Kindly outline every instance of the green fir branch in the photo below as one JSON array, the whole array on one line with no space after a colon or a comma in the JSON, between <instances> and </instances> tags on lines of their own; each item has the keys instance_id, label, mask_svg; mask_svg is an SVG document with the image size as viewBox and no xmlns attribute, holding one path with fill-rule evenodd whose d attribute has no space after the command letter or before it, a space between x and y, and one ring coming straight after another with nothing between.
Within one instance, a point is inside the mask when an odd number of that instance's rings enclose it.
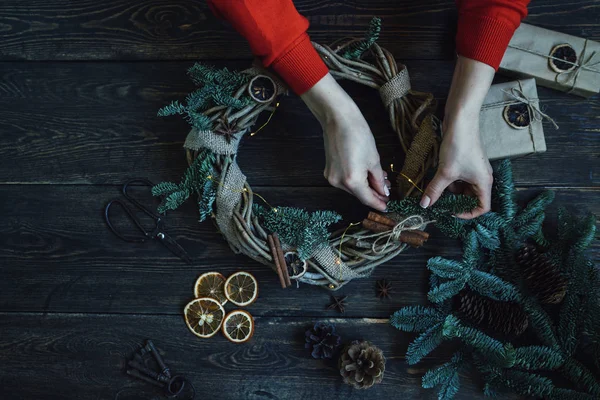
<instances>
[{"instance_id":1,"label":"green fir branch","mask_svg":"<svg viewBox=\"0 0 600 400\"><path fill-rule=\"evenodd\" d=\"M527 370L555 370L559 368L564 364L565 360L561 353L551 348L544 346L523 346L515 349L515 367Z\"/></svg>"},{"instance_id":2,"label":"green fir branch","mask_svg":"<svg viewBox=\"0 0 600 400\"><path fill-rule=\"evenodd\" d=\"M351 44L344 52L342 55L344 58L352 60L358 59L367 51L368 51L379 38L382 26L382 22L380 18L375 17L371 20L368 31L364 39L356 43Z\"/></svg>"},{"instance_id":3,"label":"green fir branch","mask_svg":"<svg viewBox=\"0 0 600 400\"><path fill-rule=\"evenodd\" d=\"M258 204L254 204L253 209L254 214L259 218L267 230L277 233L282 243L296 248L300 258L304 260L309 258L315 249L328 244L330 234L327 228L332 224L341 220L341 216L335 212L329 211L319 211L311 213L299 208L284 207L266 208Z\"/></svg>"},{"instance_id":4,"label":"green fir branch","mask_svg":"<svg viewBox=\"0 0 600 400\"><path fill-rule=\"evenodd\" d=\"M484 354L487 359L495 365L506 368L514 366L515 360L515 349L509 344L504 344L476 329L462 325L459 319L453 315L449 315L444 322L443 331L444 336L448 338L458 338L464 343L474 348Z\"/></svg>"},{"instance_id":5,"label":"green fir branch","mask_svg":"<svg viewBox=\"0 0 600 400\"><path fill-rule=\"evenodd\" d=\"M437 348L445 339L443 332L443 322L439 322L420 335L409 344L406 355L406 360L409 365L415 365Z\"/></svg>"},{"instance_id":6,"label":"green fir branch","mask_svg":"<svg viewBox=\"0 0 600 400\"><path fill-rule=\"evenodd\" d=\"M438 400L448 400L453 399L460 389L460 380L459 373L463 367L463 357L461 352L456 352L450 361L427 372L422 379L422 387L428 389L440 386L438 393Z\"/></svg>"},{"instance_id":7,"label":"green fir branch","mask_svg":"<svg viewBox=\"0 0 600 400\"><path fill-rule=\"evenodd\" d=\"M153 196L163 196L163 199L158 208L158 213L164 213L170 210L174 210L179 207L193 195L198 195L198 202L200 218L200 222L204 221L212 212L213 205L216 195L216 186L215 182L217 178L215 168L216 156L210 150L204 149L198 156L185 172L182 181L178 184L171 182L163 182L156 185L152 189Z\"/></svg>"},{"instance_id":8,"label":"green fir branch","mask_svg":"<svg viewBox=\"0 0 600 400\"><path fill-rule=\"evenodd\" d=\"M395 312L390 318L390 324L400 330L407 332L424 332L438 323L443 321L446 317L437 308L418 306L407 306Z\"/></svg>"}]
</instances>

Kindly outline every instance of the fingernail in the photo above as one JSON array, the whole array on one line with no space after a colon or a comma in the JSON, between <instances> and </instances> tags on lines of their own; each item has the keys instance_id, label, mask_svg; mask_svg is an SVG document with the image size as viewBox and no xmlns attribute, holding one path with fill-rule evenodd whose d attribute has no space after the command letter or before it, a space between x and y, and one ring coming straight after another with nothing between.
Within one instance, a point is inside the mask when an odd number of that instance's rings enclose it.
<instances>
[{"instance_id":1,"label":"fingernail","mask_svg":"<svg viewBox=\"0 0 600 400\"><path fill-rule=\"evenodd\" d=\"M431 201L430 197L426 195L424 195L421 200L420 202L420 206L423 208L427 208L430 205Z\"/></svg>"},{"instance_id":2,"label":"fingernail","mask_svg":"<svg viewBox=\"0 0 600 400\"><path fill-rule=\"evenodd\" d=\"M388 187L386 187L388 186L384 184L384 192L386 196L389 196L390 195L390 191Z\"/></svg>"}]
</instances>

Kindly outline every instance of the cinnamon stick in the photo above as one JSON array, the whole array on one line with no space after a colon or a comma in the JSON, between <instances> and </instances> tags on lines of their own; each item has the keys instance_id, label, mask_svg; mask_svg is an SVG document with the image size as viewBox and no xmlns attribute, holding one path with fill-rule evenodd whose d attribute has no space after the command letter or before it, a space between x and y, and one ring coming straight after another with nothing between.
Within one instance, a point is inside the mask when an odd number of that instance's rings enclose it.
<instances>
[{"instance_id":1,"label":"cinnamon stick","mask_svg":"<svg viewBox=\"0 0 600 400\"><path fill-rule=\"evenodd\" d=\"M393 228L397 225L396 221L390 218L380 214L370 211L368 215L367 219L376 222L389 226Z\"/></svg>"},{"instance_id":2,"label":"cinnamon stick","mask_svg":"<svg viewBox=\"0 0 600 400\"><path fill-rule=\"evenodd\" d=\"M399 240L400 242L405 243L413 247L417 248L423 246L423 245L426 240L416 231L402 231L400 235Z\"/></svg>"},{"instance_id":3,"label":"cinnamon stick","mask_svg":"<svg viewBox=\"0 0 600 400\"><path fill-rule=\"evenodd\" d=\"M426 241L429 239L430 234L427 232L419 230L415 230L411 231L419 235Z\"/></svg>"},{"instance_id":4,"label":"cinnamon stick","mask_svg":"<svg viewBox=\"0 0 600 400\"><path fill-rule=\"evenodd\" d=\"M281 267L283 275L284 278L287 286L291 286L291 281L290 279L286 261L283 252L280 241L277 234L273 232L273 238Z\"/></svg>"},{"instance_id":5,"label":"cinnamon stick","mask_svg":"<svg viewBox=\"0 0 600 400\"><path fill-rule=\"evenodd\" d=\"M362 222L362 226L366 229L367 229L375 233L381 233L390 231L394 228L387 225L368 219L364 219Z\"/></svg>"},{"instance_id":6,"label":"cinnamon stick","mask_svg":"<svg viewBox=\"0 0 600 400\"><path fill-rule=\"evenodd\" d=\"M274 239L272 235L268 235L267 239L269 247L270 248L274 263L276 267L277 273L279 277L280 283L282 288L286 288L287 286L286 281L283 275L283 272L278 254L275 244Z\"/></svg>"}]
</instances>

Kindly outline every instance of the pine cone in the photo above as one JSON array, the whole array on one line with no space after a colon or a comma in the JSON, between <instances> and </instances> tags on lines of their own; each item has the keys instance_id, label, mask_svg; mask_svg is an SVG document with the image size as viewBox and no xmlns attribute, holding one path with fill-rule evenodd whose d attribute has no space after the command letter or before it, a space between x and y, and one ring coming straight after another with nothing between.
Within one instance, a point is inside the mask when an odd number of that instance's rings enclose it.
<instances>
[{"instance_id":1,"label":"pine cone","mask_svg":"<svg viewBox=\"0 0 600 400\"><path fill-rule=\"evenodd\" d=\"M568 284L568 280L552 263L546 256L538 251L536 247L529 245L525 245L517 254L517 261L523 270L524 276L527 282L527 286L531 291L539 300L542 304L557 304L561 302L565 296Z\"/></svg>"},{"instance_id":2,"label":"pine cone","mask_svg":"<svg viewBox=\"0 0 600 400\"><path fill-rule=\"evenodd\" d=\"M382 381L385 369L385 358L381 350L367 341L353 341L350 345L345 348L340 358L339 362L340 372L343 377L344 383L348 384L358 389L366 389Z\"/></svg>"},{"instance_id":3,"label":"pine cone","mask_svg":"<svg viewBox=\"0 0 600 400\"><path fill-rule=\"evenodd\" d=\"M508 335L519 336L528 328L528 319L527 315L519 304L510 302L499 302L480 295L471 291L465 291L460 293L459 300L458 311L475 325Z\"/></svg>"},{"instance_id":4,"label":"pine cone","mask_svg":"<svg viewBox=\"0 0 600 400\"><path fill-rule=\"evenodd\" d=\"M316 323L314 327L306 331L305 336L305 348L310 349L312 357L317 359L322 358L320 359L326 358L331 359L334 353L340 345L341 341L341 337L335 333L335 326L322 323Z\"/></svg>"}]
</instances>

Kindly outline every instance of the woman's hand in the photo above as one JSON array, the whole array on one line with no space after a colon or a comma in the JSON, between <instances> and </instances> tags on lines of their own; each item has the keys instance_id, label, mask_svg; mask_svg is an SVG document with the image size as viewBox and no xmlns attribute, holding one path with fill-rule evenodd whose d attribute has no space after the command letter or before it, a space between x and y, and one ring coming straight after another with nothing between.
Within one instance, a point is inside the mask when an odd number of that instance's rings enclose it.
<instances>
[{"instance_id":1,"label":"woman's hand","mask_svg":"<svg viewBox=\"0 0 600 400\"><path fill-rule=\"evenodd\" d=\"M326 157L325 177L332 186L342 189L354 195L364 204L381 211L385 211L389 193L389 183L381 167L379 156L371 130L356 104L340 86L331 75L327 75L301 97L321 124L323 129Z\"/></svg>"},{"instance_id":2,"label":"woman's hand","mask_svg":"<svg viewBox=\"0 0 600 400\"><path fill-rule=\"evenodd\" d=\"M446 188L452 191L477 197L479 201L478 207L468 213L459 215L457 217L469 219L477 217L489 211L491 205L492 169L482 146L479 131L479 115L482 104L491 84L495 72L493 68L483 63L459 56L448 98L443 126L444 135L440 151L440 161L438 171L427 187L421 199L421 206L425 208L435 204Z\"/></svg>"},{"instance_id":3,"label":"woman's hand","mask_svg":"<svg viewBox=\"0 0 600 400\"><path fill-rule=\"evenodd\" d=\"M477 197L479 201L478 207L468 213L456 215L460 218L471 219L479 216L489 211L491 206L492 168L482 147L479 135L478 118L462 118L452 119L449 123L447 118L443 124L444 139L441 146L438 170L434 178L429 184L420 204L425 207L435 203L446 188L455 193L461 193Z\"/></svg>"}]
</instances>

